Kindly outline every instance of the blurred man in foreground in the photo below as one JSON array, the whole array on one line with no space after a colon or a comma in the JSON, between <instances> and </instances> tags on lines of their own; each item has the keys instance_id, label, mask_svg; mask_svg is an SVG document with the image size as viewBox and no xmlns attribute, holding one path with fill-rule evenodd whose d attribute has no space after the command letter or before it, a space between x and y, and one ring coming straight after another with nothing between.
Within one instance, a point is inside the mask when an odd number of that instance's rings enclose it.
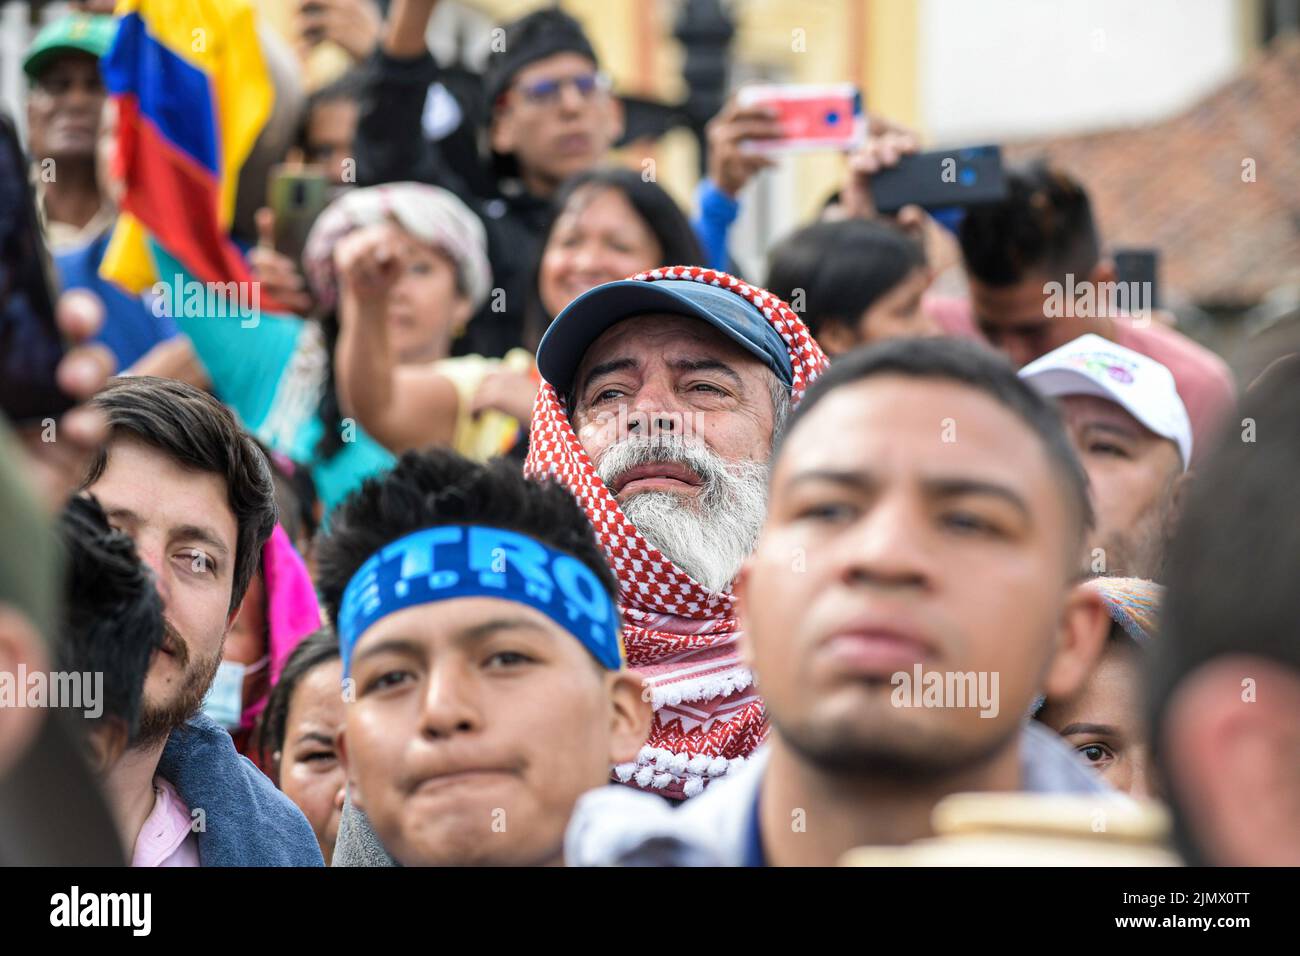
<instances>
[{"instance_id":1,"label":"blurred man in foreground","mask_svg":"<svg viewBox=\"0 0 1300 956\"><path fill-rule=\"evenodd\" d=\"M1300 559L1300 416L1300 366L1293 362L1277 365L1243 400L1241 428L1226 431L1190 497L1186 513L1172 545L1160 639L1154 643L1147 689L1157 775L1177 819L1181 849L1192 864L1238 866L1300 865L1300 681L1300 592L1294 574Z\"/></svg>"}]
</instances>

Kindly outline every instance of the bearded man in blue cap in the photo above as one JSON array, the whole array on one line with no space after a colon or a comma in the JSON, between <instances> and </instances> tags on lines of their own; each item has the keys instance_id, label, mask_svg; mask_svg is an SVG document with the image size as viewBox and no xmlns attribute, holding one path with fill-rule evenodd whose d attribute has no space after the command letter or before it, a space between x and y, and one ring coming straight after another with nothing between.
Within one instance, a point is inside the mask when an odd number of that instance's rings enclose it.
<instances>
[{"instance_id":1,"label":"bearded man in blue cap","mask_svg":"<svg viewBox=\"0 0 1300 956\"><path fill-rule=\"evenodd\" d=\"M537 352L543 382L532 421L527 474L554 477L569 488L587 513L619 582L628 663L645 682L656 712L648 740L635 761L616 767L615 779L675 799L691 797L744 763L768 732L763 702L736 650L739 632L730 585L756 541L767 511L767 463L783 422L808 385L826 366L826 358L798 317L778 297L721 272L677 266L598 286L573 301L552 323Z\"/></svg>"}]
</instances>

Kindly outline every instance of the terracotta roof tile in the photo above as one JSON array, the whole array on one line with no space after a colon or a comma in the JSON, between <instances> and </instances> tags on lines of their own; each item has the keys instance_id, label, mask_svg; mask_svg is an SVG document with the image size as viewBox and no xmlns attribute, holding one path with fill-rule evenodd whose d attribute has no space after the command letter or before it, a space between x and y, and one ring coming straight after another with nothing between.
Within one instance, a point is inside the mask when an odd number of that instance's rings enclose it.
<instances>
[{"instance_id":1,"label":"terracotta roof tile","mask_svg":"<svg viewBox=\"0 0 1300 956\"><path fill-rule=\"evenodd\" d=\"M1161 286L1207 305L1250 305L1281 284L1300 283L1300 37L1279 39L1233 79L1179 115L1156 123L1081 135L1019 142L1004 147L1008 158L1015 161L1042 155L1078 177L1088 187L1106 246L1155 246L1161 250ZM1255 160L1255 182L1243 181L1243 160Z\"/></svg>"}]
</instances>

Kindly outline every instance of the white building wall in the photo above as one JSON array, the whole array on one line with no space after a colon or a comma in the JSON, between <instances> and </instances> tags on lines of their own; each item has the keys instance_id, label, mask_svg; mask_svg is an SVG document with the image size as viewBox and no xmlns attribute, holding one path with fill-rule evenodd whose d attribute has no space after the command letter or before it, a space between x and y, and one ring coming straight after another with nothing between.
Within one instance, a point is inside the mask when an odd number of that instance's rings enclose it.
<instances>
[{"instance_id":1,"label":"white building wall","mask_svg":"<svg viewBox=\"0 0 1300 956\"><path fill-rule=\"evenodd\" d=\"M1042 135L1084 131L1161 119L1180 110L1228 78L1241 63L1236 0L920 0L918 73L923 128L934 143L1014 140Z\"/></svg>"}]
</instances>

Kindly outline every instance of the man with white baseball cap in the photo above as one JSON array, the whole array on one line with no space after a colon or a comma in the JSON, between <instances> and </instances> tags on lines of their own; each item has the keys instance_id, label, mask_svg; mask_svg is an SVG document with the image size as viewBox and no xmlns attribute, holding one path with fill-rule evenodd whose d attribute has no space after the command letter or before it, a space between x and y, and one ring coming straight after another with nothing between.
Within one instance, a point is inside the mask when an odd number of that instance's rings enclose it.
<instances>
[{"instance_id":1,"label":"man with white baseball cap","mask_svg":"<svg viewBox=\"0 0 1300 956\"><path fill-rule=\"evenodd\" d=\"M1094 334L1086 334L1025 365L1018 374L1041 393L1057 399L1072 442L1088 476L1096 519L1091 545L1090 571L1159 579L1164 553L1190 473L1193 439L1188 415L1169 368L1144 355Z\"/></svg>"}]
</instances>

